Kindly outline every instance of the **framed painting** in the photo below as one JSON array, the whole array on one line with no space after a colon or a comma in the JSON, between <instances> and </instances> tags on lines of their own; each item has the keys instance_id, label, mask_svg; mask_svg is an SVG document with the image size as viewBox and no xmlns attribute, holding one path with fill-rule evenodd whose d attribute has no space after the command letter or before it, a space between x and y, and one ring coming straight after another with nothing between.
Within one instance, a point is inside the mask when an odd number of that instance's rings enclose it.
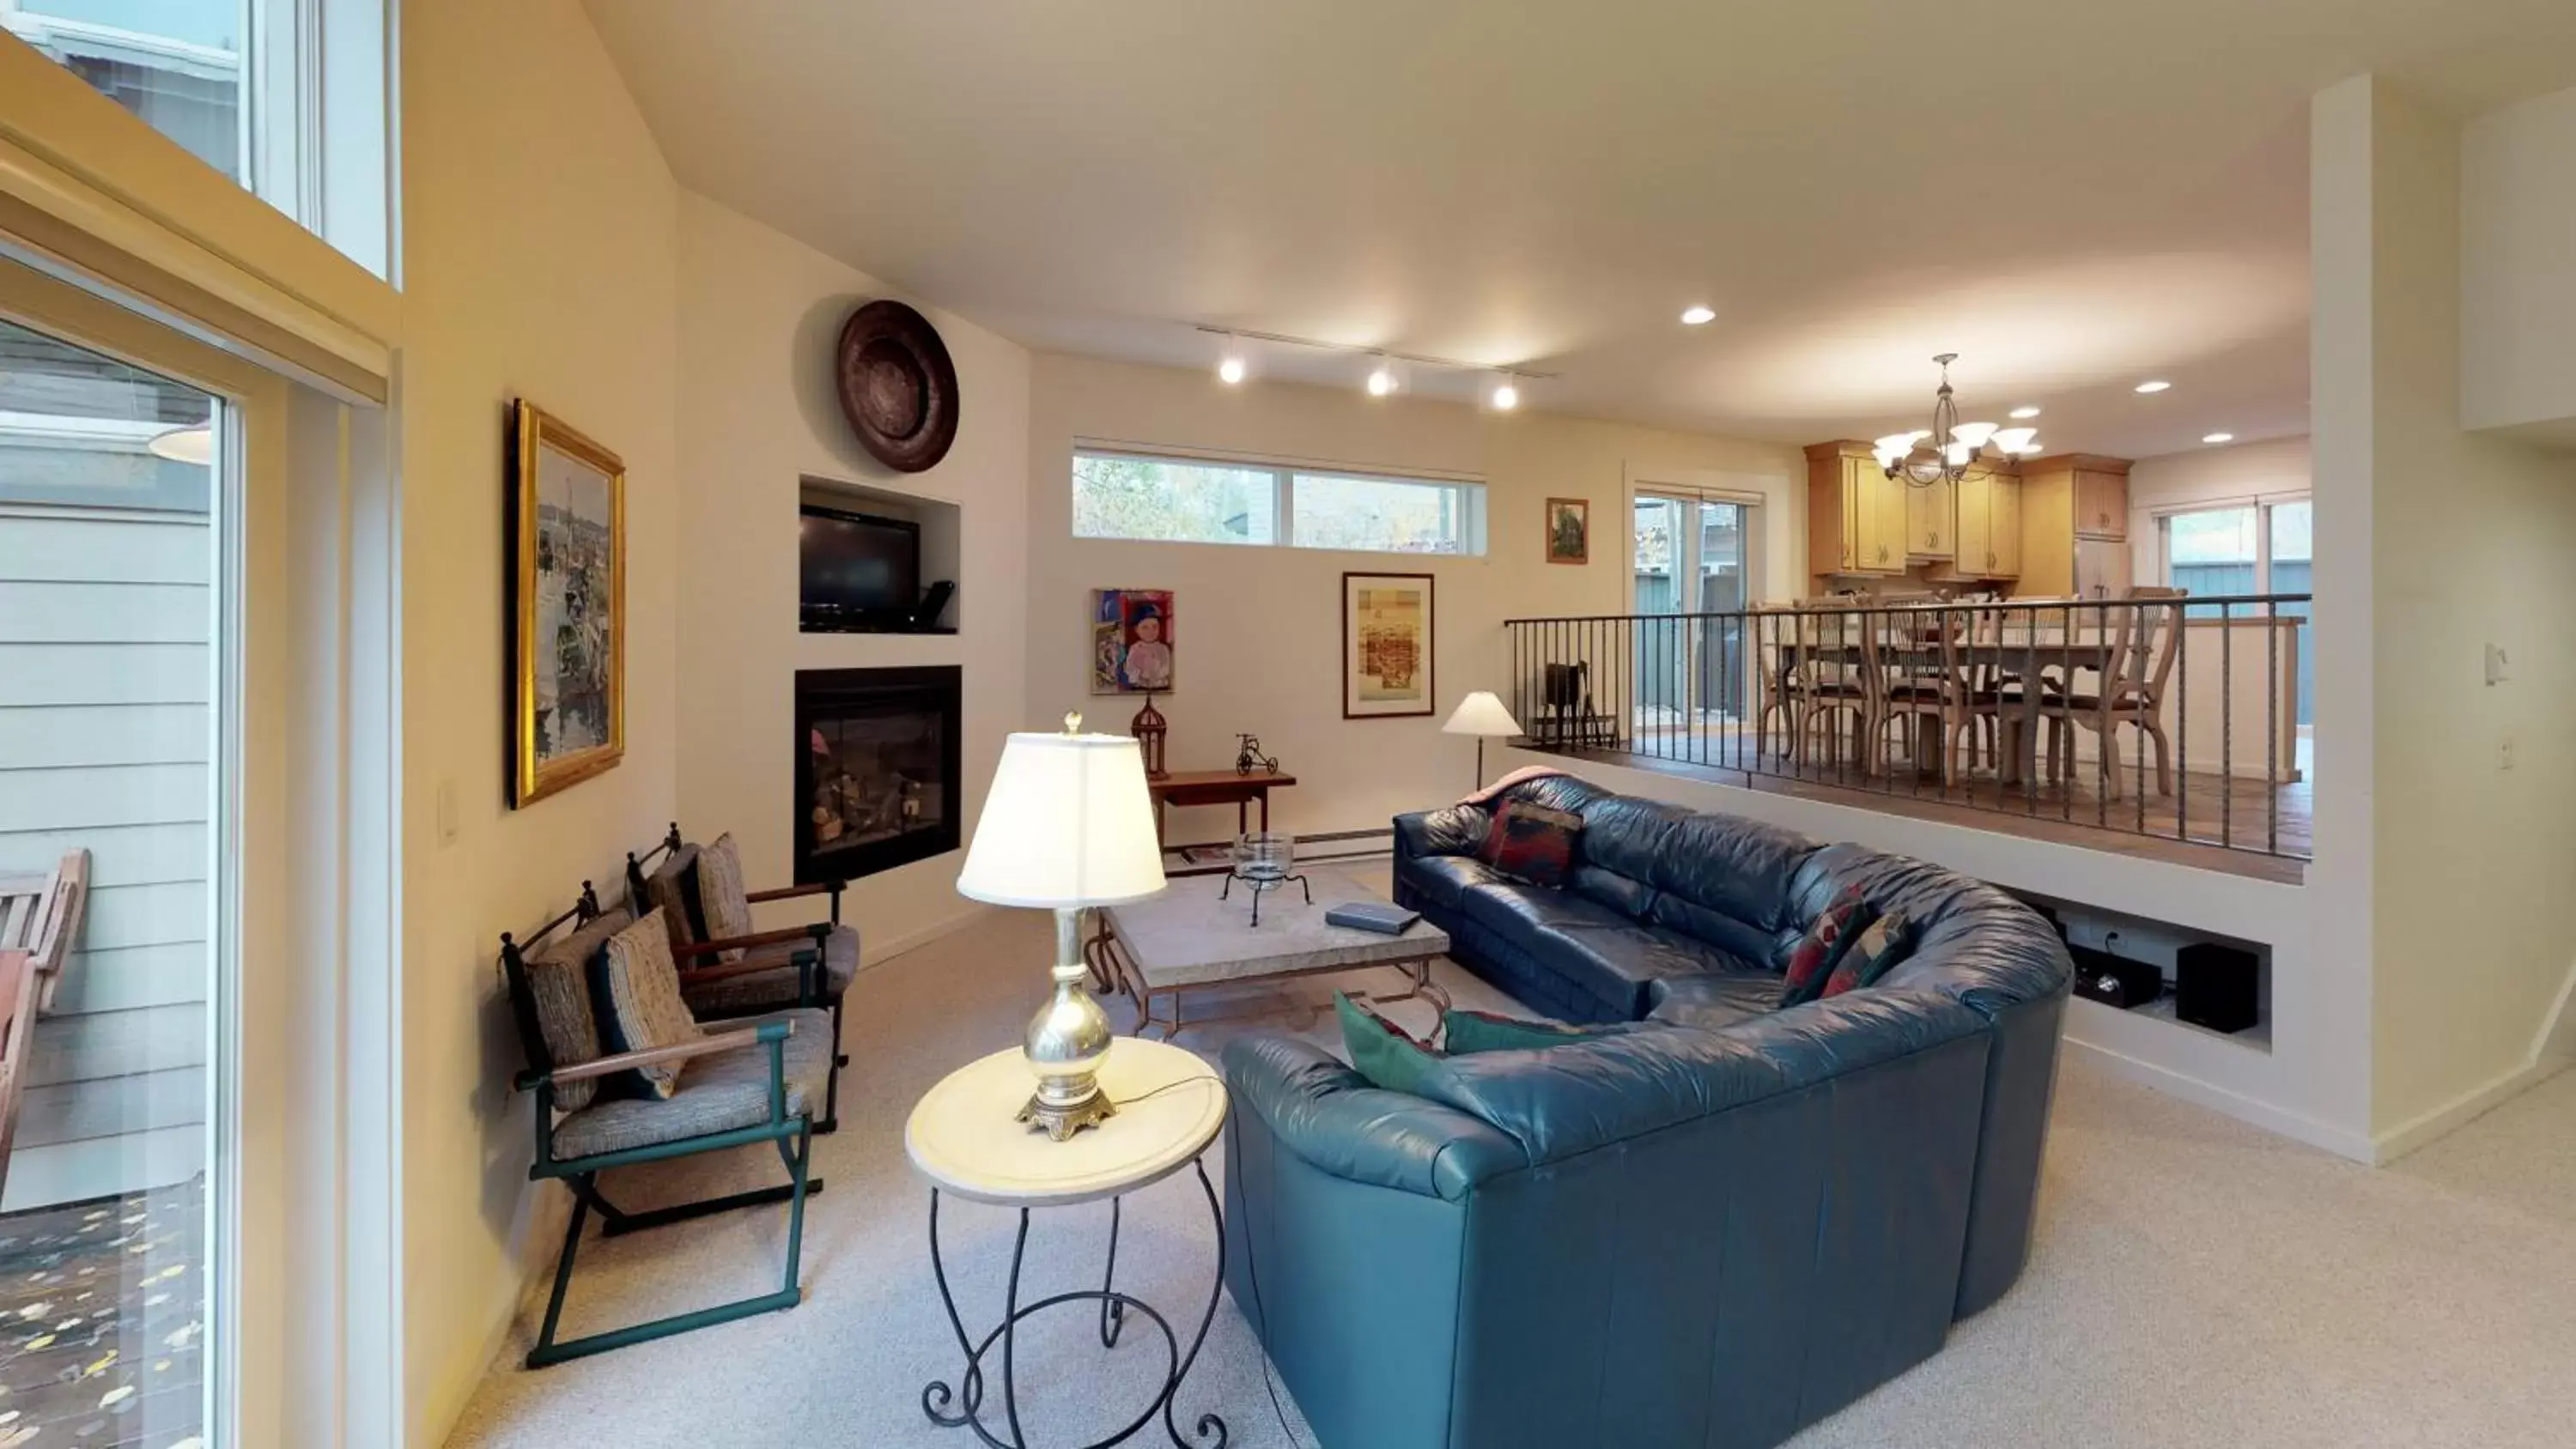
<instances>
[{"instance_id":1,"label":"framed painting","mask_svg":"<svg viewBox=\"0 0 2576 1449\"><path fill-rule=\"evenodd\" d=\"M618 765L623 753L623 654L625 633L624 468L616 455L522 399L513 404L511 423L513 503L510 512L513 701L511 720L513 807L523 806Z\"/></svg>"},{"instance_id":2,"label":"framed painting","mask_svg":"<svg viewBox=\"0 0 2576 1449\"><path fill-rule=\"evenodd\" d=\"M1545 536L1545 557L1547 563L1583 565L1589 562L1589 499L1553 498L1546 499Z\"/></svg>"},{"instance_id":3,"label":"framed painting","mask_svg":"<svg viewBox=\"0 0 2576 1449\"><path fill-rule=\"evenodd\" d=\"M1434 602L1432 574L1343 573L1343 718L1427 716L1434 712L1433 654Z\"/></svg>"},{"instance_id":4,"label":"framed painting","mask_svg":"<svg viewBox=\"0 0 2576 1449\"><path fill-rule=\"evenodd\" d=\"M1094 589L1090 642L1092 694L1166 693L1174 689L1175 673L1174 594L1168 590L1110 589Z\"/></svg>"}]
</instances>

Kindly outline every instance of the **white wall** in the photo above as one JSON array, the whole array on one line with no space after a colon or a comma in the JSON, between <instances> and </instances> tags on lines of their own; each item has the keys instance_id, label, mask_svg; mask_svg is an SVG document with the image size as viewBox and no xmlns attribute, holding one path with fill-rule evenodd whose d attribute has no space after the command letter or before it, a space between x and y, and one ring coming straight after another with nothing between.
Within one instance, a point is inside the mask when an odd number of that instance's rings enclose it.
<instances>
[{"instance_id":1,"label":"white wall","mask_svg":"<svg viewBox=\"0 0 2576 1449\"><path fill-rule=\"evenodd\" d=\"M1273 799L1274 825L1296 832L1383 828L1393 814L1470 787L1475 746L1437 728L1465 692L1505 688L1502 622L1506 617L1619 613L1628 609L1628 501L1633 479L1761 490L1769 574L1757 585L1776 597L1802 588L1804 458L1794 449L1533 413L1496 416L1463 405L1261 380L1230 390L1206 373L1043 354L1035 360L1027 476L1030 548L1027 710L1038 719L1079 707L1101 728L1123 732L1140 699L1089 696L1086 609L1094 587L1174 589L1177 689L1157 703L1170 722L1168 757L1174 770L1230 766L1237 732L1253 732L1301 783ZM1076 440L1481 476L1488 485L1489 553L1484 559L1072 539L1069 460ZM1340 684L1341 574L1348 570L1434 573L1436 714L1426 718L1342 720ZM1590 498L1594 533L1588 566L1548 565L1542 556L1543 501L1552 495ZM1173 839L1210 840L1232 833L1234 814L1220 807L1174 813Z\"/></svg>"},{"instance_id":2,"label":"white wall","mask_svg":"<svg viewBox=\"0 0 2576 1449\"><path fill-rule=\"evenodd\" d=\"M680 475L680 741L680 820L696 839L732 830L754 886L788 884L792 868L793 684L796 669L956 663L963 666L965 839L970 836L1006 733L1033 723L1024 708L1027 538L1022 482L1027 476L1029 354L986 330L927 306L960 374L960 433L945 460L921 474L895 475L865 454L839 410L830 367L837 332L853 307L894 289L707 199L684 193L679 206ZM799 480L810 476L957 503L963 530L955 637L798 633L798 512ZM952 853L856 881L844 904L871 961L916 943L978 909L953 890L959 857ZM765 927L813 919L811 900L763 906Z\"/></svg>"},{"instance_id":3,"label":"white wall","mask_svg":"<svg viewBox=\"0 0 2576 1449\"><path fill-rule=\"evenodd\" d=\"M2143 585L2160 579L2158 515L2182 509L2248 503L2310 493L2314 464L2308 437L2294 437L2203 449L2136 460L2129 477L2130 528L2134 579Z\"/></svg>"},{"instance_id":4,"label":"white wall","mask_svg":"<svg viewBox=\"0 0 2576 1449\"><path fill-rule=\"evenodd\" d=\"M2406 1149L2536 1078L2540 1046L2576 955L2545 923L2576 862L2575 757L2548 745L2576 702L2576 603L2564 587L2565 561L2576 549L2576 467L2497 436L2461 431L2461 136L2454 123L2366 76L2321 94L2315 107L2313 233L2317 256L2315 420L2320 717L2335 723L2318 741L2319 934L2368 998L2372 1130L2383 1154ZM2509 683L2483 684L2483 648L2501 642L2518 662ZM2521 743L2512 772L2500 768L2499 744Z\"/></svg>"},{"instance_id":5,"label":"white wall","mask_svg":"<svg viewBox=\"0 0 2576 1449\"><path fill-rule=\"evenodd\" d=\"M569 903L583 878L612 882L624 851L656 839L678 804L675 647L677 491L676 184L576 0L444 0L403 7L405 333L398 397L403 485L403 969L406 1402L413 1443L439 1444L506 1331L528 1268L552 1250L559 1199L529 1185L529 1102L506 1091L521 1058L495 973L498 933L528 930ZM531 399L619 454L627 467L626 755L618 768L515 812L506 805L504 622L504 408L514 396Z\"/></svg>"},{"instance_id":6,"label":"white wall","mask_svg":"<svg viewBox=\"0 0 2576 1449\"><path fill-rule=\"evenodd\" d=\"M2523 428L2563 445L2576 443L2576 259L2576 89L2568 89L2491 112L2468 123L2460 139L2459 211L2462 248L2459 403L2462 424L2470 429Z\"/></svg>"}]
</instances>

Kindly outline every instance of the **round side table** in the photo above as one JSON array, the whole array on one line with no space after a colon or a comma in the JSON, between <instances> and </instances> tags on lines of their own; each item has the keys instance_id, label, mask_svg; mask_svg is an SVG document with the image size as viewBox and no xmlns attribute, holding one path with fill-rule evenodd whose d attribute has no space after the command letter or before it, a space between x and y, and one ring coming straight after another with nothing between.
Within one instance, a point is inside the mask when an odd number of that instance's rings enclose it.
<instances>
[{"instance_id":1,"label":"round side table","mask_svg":"<svg viewBox=\"0 0 2576 1449\"><path fill-rule=\"evenodd\" d=\"M1212 1413L1200 1415L1190 1440L1174 1424L1174 1400L1205 1339L1222 1287L1225 1248L1223 1213L1201 1158L1227 1117L1227 1091L1205 1059L1166 1042L1116 1038L1098 1076L1117 1109L1114 1116L1059 1143L1014 1118L1032 1089L1032 1078L1019 1048L993 1053L950 1074L920 1099L907 1124L906 1145L912 1164L931 1181L929 1232L935 1278L965 1363L957 1386L935 1379L922 1392L922 1410L936 1425L969 1428L992 1449L1030 1449L1019 1422L1014 1373L1016 1325L1037 1313L1072 1303L1098 1302L1102 1347L1115 1348L1130 1312L1144 1316L1164 1337L1169 1361L1162 1388L1133 1423L1084 1449L1121 1444L1160 1417L1174 1444L1184 1449L1221 1449L1228 1437L1224 1420ZM1192 1166L1209 1208L1217 1242L1216 1279L1186 1352L1162 1312L1114 1287L1121 1196L1170 1176ZM947 1194L1019 1210L1004 1317L978 1340L970 1336L947 1280L939 1239L939 1202ZM1063 1293L1023 1305L1018 1292L1032 1210L1102 1200L1112 1203L1109 1246L1102 1289ZM1009 1437L985 1422L985 1362L999 1342L1001 1399Z\"/></svg>"}]
</instances>

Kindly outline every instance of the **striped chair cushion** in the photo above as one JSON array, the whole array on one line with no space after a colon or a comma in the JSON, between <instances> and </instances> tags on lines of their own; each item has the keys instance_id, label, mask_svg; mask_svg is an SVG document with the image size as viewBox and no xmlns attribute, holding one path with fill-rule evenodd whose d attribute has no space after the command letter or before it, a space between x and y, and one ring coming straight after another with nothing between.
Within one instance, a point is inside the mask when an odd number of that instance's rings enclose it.
<instances>
[{"instance_id":1,"label":"striped chair cushion","mask_svg":"<svg viewBox=\"0 0 2576 1449\"><path fill-rule=\"evenodd\" d=\"M648 1050L694 1040L702 1033L682 996L666 926L658 909L609 938L593 970L593 996L604 1042L612 1053ZM628 1094L667 1099L676 1091L680 1068L677 1063L648 1066L621 1075Z\"/></svg>"},{"instance_id":2,"label":"striped chair cushion","mask_svg":"<svg viewBox=\"0 0 2576 1449\"><path fill-rule=\"evenodd\" d=\"M602 1040L591 999L591 966L611 938L634 923L631 914L623 908L613 908L573 932L549 942L523 959L528 987L547 1054L555 1067L578 1066L603 1055ZM591 1103L599 1085L595 1078L560 1085L555 1094L555 1106L563 1112L577 1111Z\"/></svg>"},{"instance_id":3,"label":"striped chair cushion","mask_svg":"<svg viewBox=\"0 0 2576 1449\"><path fill-rule=\"evenodd\" d=\"M707 940L736 938L752 934L752 915L735 841L728 831L700 850L697 858L696 889ZM718 953L720 961L737 962L744 954L739 948Z\"/></svg>"}]
</instances>

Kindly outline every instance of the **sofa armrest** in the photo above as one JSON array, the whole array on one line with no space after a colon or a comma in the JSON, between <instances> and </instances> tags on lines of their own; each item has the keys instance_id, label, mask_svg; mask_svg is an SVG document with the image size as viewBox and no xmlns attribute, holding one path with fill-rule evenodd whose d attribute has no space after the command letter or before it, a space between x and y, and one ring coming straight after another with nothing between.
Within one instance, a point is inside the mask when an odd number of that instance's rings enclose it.
<instances>
[{"instance_id":1,"label":"sofa armrest","mask_svg":"<svg viewBox=\"0 0 2576 1449\"><path fill-rule=\"evenodd\" d=\"M1276 1036L1251 1036L1228 1043L1222 1054L1224 1074L1236 1108L1257 1115L1276 1139L1309 1164L1336 1177L1454 1201L1491 1176L1525 1167L1529 1158L1513 1139L1472 1115L1421 1097L1371 1087L1364 1077L1312 1043Z\"/></svg>"},{"instance_id":2,"label":"sofa armrest","mask_svg":"<svg viewBox=\"0 0 2576 1449\"><path fill-rule=\"evenodd\" d=\"M1393 826L1397 860L1425 856L1474 854L1485 838L1491 814L1482 806L1461 805L1395 816Z\"/></svg>"}]
</instances>

